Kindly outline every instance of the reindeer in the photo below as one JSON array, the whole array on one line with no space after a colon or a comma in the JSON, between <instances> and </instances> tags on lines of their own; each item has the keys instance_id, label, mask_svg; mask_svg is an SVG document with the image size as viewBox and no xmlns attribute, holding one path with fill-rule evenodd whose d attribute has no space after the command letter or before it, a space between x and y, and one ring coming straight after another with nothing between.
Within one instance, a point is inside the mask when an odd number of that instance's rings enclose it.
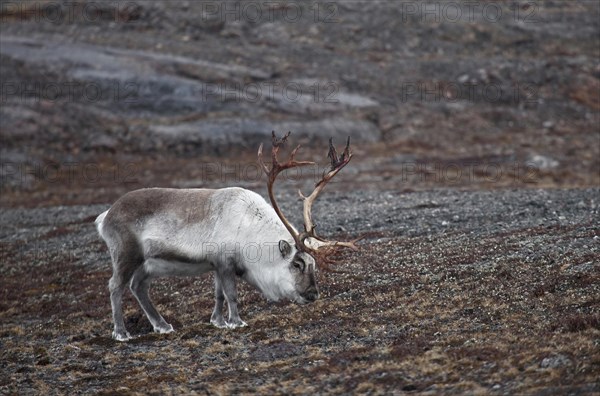
<instances>
[{"instance_id":1,"label":"reindeer","mask_svg":"<svg viewBox=\"0 0 600 396\"><path fill-rule=\"evenodd\" d=\"M125 327L122 311L122 296L127 284L157 333L169 333L175 331L157 311L149 297L149 290L152 279L163 276L190 276L215 271L215 303L210 323L219 328L236 328L248 325L239 317L236 283L238 276L257 289L269 300L289 299L299 304L313 302L320 296L315 277L317 259L325 259L340 246L357 250L356 240L345 242L326 240L317 236L311 215L312 204L324 187L352 158L349 139L343 153L339 158L331 139L329 153L331 168L316 185L314 190L307 198L300 193L303 200L304 232L298 232L286 218L278 206L273 191L274 181L283 170L315 164L308 161L296 161L295 157L300 145L292 151L287 162L279 163L278 152L290 136L289 131L281 140L272 134L272 165L270 169L263 161L262 144L258 151L258 161L267 176L267 188L272 207L260 195L242 188L204 189L182 189L152 188L133 191L124 195L108 210L99 215L95 222L99 233L108 246L113 266L113 274L109 282L110 298L114 325L113 338L124 342L131 338ZM223 308L225 299L228 305L228 318L224 319Z\"/></svg>"}]
</instances>

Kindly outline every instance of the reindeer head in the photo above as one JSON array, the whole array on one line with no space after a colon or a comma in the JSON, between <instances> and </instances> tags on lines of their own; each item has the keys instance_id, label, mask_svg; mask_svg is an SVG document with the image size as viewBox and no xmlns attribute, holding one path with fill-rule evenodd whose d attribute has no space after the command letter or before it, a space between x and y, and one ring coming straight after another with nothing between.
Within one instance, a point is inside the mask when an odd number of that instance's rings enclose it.
<instances>
[{"instance_id":1,"label":"reindeer head","mask_svg":"<svg viewBox=\"0 0 600 396\"><path fill-rule=\"evenodd\" d=\"M284 240L279 240L279 250L281 254L283 262L278 265L283 265L283 271L279 272L280 280L287 287L283 294L292 300L300 304L304 304L315 301L319 295L318 289L315 276L316 268L316 263L314 258L309 254L296 248L295 244L291 244Z\"/></svg>"},{"instance_id":2,"label":"reindeer head","mask_svg":"<svg viewBox=\"0 0 600 396\"><path fill-rule=\"evenodd\" d=\"M324 173L320 181L316 183L314 190L309 196L305 196L299 191L300 196L304 202L303 210L304 226L304 231L298 232L283 214L276 201L273 191L273 186L277 177L283 170L315 164L310 161L296 161L295 156L301 146L297 146L292 152L287 162L281 164L278 159L279 148L285 144L291 132L278 139L273 131L272 136L272 165L270 170L264 162L262 153L263 149L262 143L258 151L258 160L268 179L267 184L270 201L276 213L294 240L294 247L282 239L279 245L281 253L285 258L288 254L291 274L295 280L296 290L304 301L299 302L308 302L316 300L318 293L314 273L317 262L330 263L330 257L337 249L342 248L358 249L356 243L360 238L348 242L327 240L316 235L316 226L313 222L311 212L313 203L326 184L349 162L352 156L350 149L350 140L349 137L344 152L339 156L330 138L328 156L331 161L331 167L329 171Z\"/></svg>"}]
</instances>

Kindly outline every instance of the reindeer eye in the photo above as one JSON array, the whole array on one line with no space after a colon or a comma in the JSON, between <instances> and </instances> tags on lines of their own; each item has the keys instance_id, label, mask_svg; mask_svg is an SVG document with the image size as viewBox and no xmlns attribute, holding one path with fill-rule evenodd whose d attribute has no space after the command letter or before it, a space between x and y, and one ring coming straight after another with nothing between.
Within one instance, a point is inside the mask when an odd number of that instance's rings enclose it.
<instances>
[{"instance_id":1,"label":"reindeer eye","mask_svg":"<svg viewBox=\"0 0 600 396\"><path fill-rule=\"evenodd\" d=\"M304 272L305 264L302 260L296 260L298 261L293 261L293 266L298 269Z\"/></svg>"}]
</instances>

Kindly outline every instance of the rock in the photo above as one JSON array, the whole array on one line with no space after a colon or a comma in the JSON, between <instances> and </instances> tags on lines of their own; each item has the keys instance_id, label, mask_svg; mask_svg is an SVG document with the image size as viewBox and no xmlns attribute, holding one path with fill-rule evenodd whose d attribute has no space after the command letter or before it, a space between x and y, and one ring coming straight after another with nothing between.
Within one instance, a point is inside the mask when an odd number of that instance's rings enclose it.
<instances>
[{"instance_id":1,"label":"rock","mask_svg":"<svg viewBox=\"0 0 600 396\"><path fill-rule=\"evenodd\" d=\"M243 35L243 25L241 21L231 21L233 22L228 22L225 24L225 28L220 32L220 35L227 38L231 38L242 37Z\"/></svg>"},{"instance_id":2,"label":"rock","mask_svg":"<svg viewBox=\"0 0 600 396\"><path fill-rule=\"evenodd\" d=\"M537 154L532 155L526 162L529 165L541 170L547 170L555 168L559 165L559 162L553 158Z\"/></svg>"},{"instance_id":3,"label":"rock","mask_svg":"<svg viewBox=\"0 0 600 396\"><path fill-rule=\"evenodd\" d=\"M543 359L540 364L540 368L558 368L572 365L572 361L564 355L558 354L559 355L550 356Z\"/></svg>"},{"instance_id":4,"label":"rock","mask_svg":"<svg viewBox=\"0 0 600 396\"><path fill-rule=\"evenodd\" d=\"M113 151L118 147L119 143L118 139L108 135L100 134L99 135L95 135L91 138L89 142L85 147L88 149L104 150L108 150Z\"/></svg>"},{"instance_id":5,"label":"rock","mask_svg":"<svg viewBox=\"0 0 600 396\"><path fill-rule=\"evenodd\" d=\"M259 40L262 42L267 43L272 45L283 44L289 41L291 37L288 28L289 24L278 22L267 22L255 28L254 32Z\"/></svg>"},{"instance_id":6,"label":"rock","mask_svg":"<svg viewBox=\"0 0 600 396\"><path fill-rule=\"evenodd\" d=\"M460 76L459 76L457 80L459 83L464 84L469 81L470 78L468 74L464 74Z\"/></svg>"}]
</instances>

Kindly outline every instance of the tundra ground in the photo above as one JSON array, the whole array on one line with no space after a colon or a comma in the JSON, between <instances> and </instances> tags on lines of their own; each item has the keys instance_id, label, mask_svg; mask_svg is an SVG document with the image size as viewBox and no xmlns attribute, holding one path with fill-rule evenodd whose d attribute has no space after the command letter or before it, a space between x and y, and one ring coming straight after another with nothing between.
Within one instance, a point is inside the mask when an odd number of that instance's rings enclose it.
<instances>
[{"instance_id":1,"label":"tundra ground","mask_svg":"<svg viewBox=\"0 0 600 396\"><path fill-rule=\"evenodd\" d=\"M182 394L260 393L265 394L371 393L405 393L580 394L599 392L600 352L600 230L598 226L598 189L572 190L521 190L493 192L333 193L316 207L315 217L322 220L324 235L366 234L361 251L340 255L338 264L319 273L322 298L309 306L267 302L248 285L241 285L241 316L250 326L234 330L217 329L208 324L213 303L212 276L155 280L151 295L176 332L157 336L130 293L124 302L126 322L135 339L124 344L112 340L107 281L111 274L108 253L95 231L92 220L106 205L4 210L2 217L1 332L1 393L38 394L59 393ZM291 192L282 198L286 211L295 203Z\"/></svg>"}]
</instances>

